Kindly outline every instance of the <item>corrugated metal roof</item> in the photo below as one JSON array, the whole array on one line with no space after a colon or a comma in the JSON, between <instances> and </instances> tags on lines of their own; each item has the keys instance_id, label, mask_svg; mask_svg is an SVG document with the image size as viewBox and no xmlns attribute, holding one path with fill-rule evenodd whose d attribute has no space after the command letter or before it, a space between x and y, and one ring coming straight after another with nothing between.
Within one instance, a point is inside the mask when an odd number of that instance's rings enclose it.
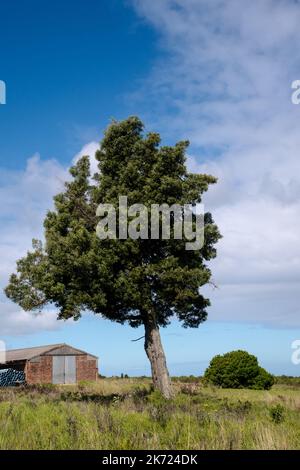
<instances>
[{"instance_id":1,"label":"corrugated metal roof","mask_svg":"<svg viewBox=\"0 0 300 470\"><path fill-rule=\"evenodd\" d=\"M63 344L55 344L53 345L48 345L28 348L11 350L7 350L6 353L6 362L28 360L34 357L38 356L58 347L63 346Z\"/></svg>"},{"instance_id":2,"label":"corrugated metal roof","mask_svg":"<svg viewBox=\"0 0 300 470\"><path fill-rule=\"evenodd\" d=\"M63 348L67 347L80 354L87 354L96 358L97 357L86 352L73 347L69 346L64 343L58 343L60 344L55 344L35 347L19 349L11 350L6 350L6 363L10 362L21 361L29 360L40 355L49 353L50 351L55 350L59 348Z\"/></svg>"}]
</instances>

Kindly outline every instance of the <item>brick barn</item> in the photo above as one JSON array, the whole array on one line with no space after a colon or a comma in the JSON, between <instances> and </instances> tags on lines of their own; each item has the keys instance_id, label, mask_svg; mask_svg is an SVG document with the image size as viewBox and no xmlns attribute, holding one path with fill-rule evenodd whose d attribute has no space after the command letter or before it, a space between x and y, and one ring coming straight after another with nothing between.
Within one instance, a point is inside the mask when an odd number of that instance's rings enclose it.
<instances>
[{"instance_id":1,"label":"brick barn","mask_svg":"<svg viewBox=\"0 0 300 470\"><path fill-rule=\"evenodd\" d=\"M60 384L72 384L83 380L92 381L96 381L98 376L98 358L93 355L63 343L64 344L58 344L6 351L6 362L0 365L0 369L12 368L12 369L24 371L27 384L41 384L45 383Z\"/></svg>"}]
</instances>

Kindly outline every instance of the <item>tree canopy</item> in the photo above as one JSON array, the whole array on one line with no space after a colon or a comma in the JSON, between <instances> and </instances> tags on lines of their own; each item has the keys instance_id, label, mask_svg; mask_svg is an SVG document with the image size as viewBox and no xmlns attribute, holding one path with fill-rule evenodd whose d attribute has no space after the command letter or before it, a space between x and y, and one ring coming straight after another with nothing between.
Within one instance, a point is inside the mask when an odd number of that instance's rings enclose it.
<instances>
[{"instance_id":1,"label":"tree canopy","mask_svg":"<svg viewBox=\"0 0 300 470\"><path fill-rule=\"evenodd\" d=\"M33 240L33 249L17 262L17 272L11 275L10 281L5 291L7 296L26 310L40 310L50 303L58 307L58 319L79 318L84 311L91 311L110 320L136 327L149 324L149 317L153 320L156 328L166 326L175 315L184 327L197 327L206 319L209 300L202 295L200 288L210 281L211 275L207 262L216 256L215 244L221 236L209 212L204 215L204 245L200 250L185 250L185 240L139 239L110 239L100 240L96 233L97 221L96 211L99 203L110 203L117 207L120 194L128 197L128 204L142 203L148 207L152 204L195 204L201 202L203 193L208 190L210 184L216 183L216 178L210 175L189 173L186 166L187 141L182 141L173 146L161 146L159 133L144 133L143 123L135 116L120 122L113 121L107 129L96 156L99 172L91 176L89 157L84 155L70 170L71 179L65 183L64 191L54 197L54 209L47 213L44 223L45 241Z\"/></svg>"},{"instance_id":2,"label":"tree canopy","mask_svg":"<svg viewBox=\"0 0 300 470\"><path fill-rule=\"evenodd\" d=\"M266 370L259 366L257 358L245 351L237 350L221 355L215 356L211 361L209 366L206 370L204 376L207 381L223 388L239 388L262 389L269 389L274 383L274 377L266 371Z\"/></svg>"}]
</instances>

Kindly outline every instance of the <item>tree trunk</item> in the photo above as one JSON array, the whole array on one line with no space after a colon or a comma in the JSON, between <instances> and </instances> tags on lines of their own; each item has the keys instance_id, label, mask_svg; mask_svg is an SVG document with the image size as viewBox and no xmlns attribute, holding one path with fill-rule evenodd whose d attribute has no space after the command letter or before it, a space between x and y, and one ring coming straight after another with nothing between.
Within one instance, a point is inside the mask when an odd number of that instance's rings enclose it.
<instances>
[{"instance_id":1,"label":"tree trunk","mask_svg":"<svg viewBox=\"0 0 300 470\"><path fill-rule=\"evenodd\" d=\"M166 362L166 358L161 341L159 327L156 322L155 314L152 313L148 314L144 324L145 326L145 350L151 365L152 376L154 388L155 389L160 391L164 397L168 399L172 397L172 393L171 384Z\"/></svg>"}]
</instances>

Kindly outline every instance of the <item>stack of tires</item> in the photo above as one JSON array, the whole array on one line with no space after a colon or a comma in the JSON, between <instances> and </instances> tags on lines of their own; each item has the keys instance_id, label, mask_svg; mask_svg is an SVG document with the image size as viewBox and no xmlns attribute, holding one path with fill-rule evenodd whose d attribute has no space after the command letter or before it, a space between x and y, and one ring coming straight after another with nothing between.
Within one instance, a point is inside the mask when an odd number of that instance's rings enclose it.
<instances>
[{"instance_id":1,"label":"stack of tires","mask_svg":"<svg viewBox=\"0 0 300 470\"><path fill-rule=\"evenodd\" d=\"M4 387L13 386L19 385L25 383L25 376L24 372L15 370L13 369L2 369L4 370L0 370L0 387Z\"/></svg>"}]
</instances>

